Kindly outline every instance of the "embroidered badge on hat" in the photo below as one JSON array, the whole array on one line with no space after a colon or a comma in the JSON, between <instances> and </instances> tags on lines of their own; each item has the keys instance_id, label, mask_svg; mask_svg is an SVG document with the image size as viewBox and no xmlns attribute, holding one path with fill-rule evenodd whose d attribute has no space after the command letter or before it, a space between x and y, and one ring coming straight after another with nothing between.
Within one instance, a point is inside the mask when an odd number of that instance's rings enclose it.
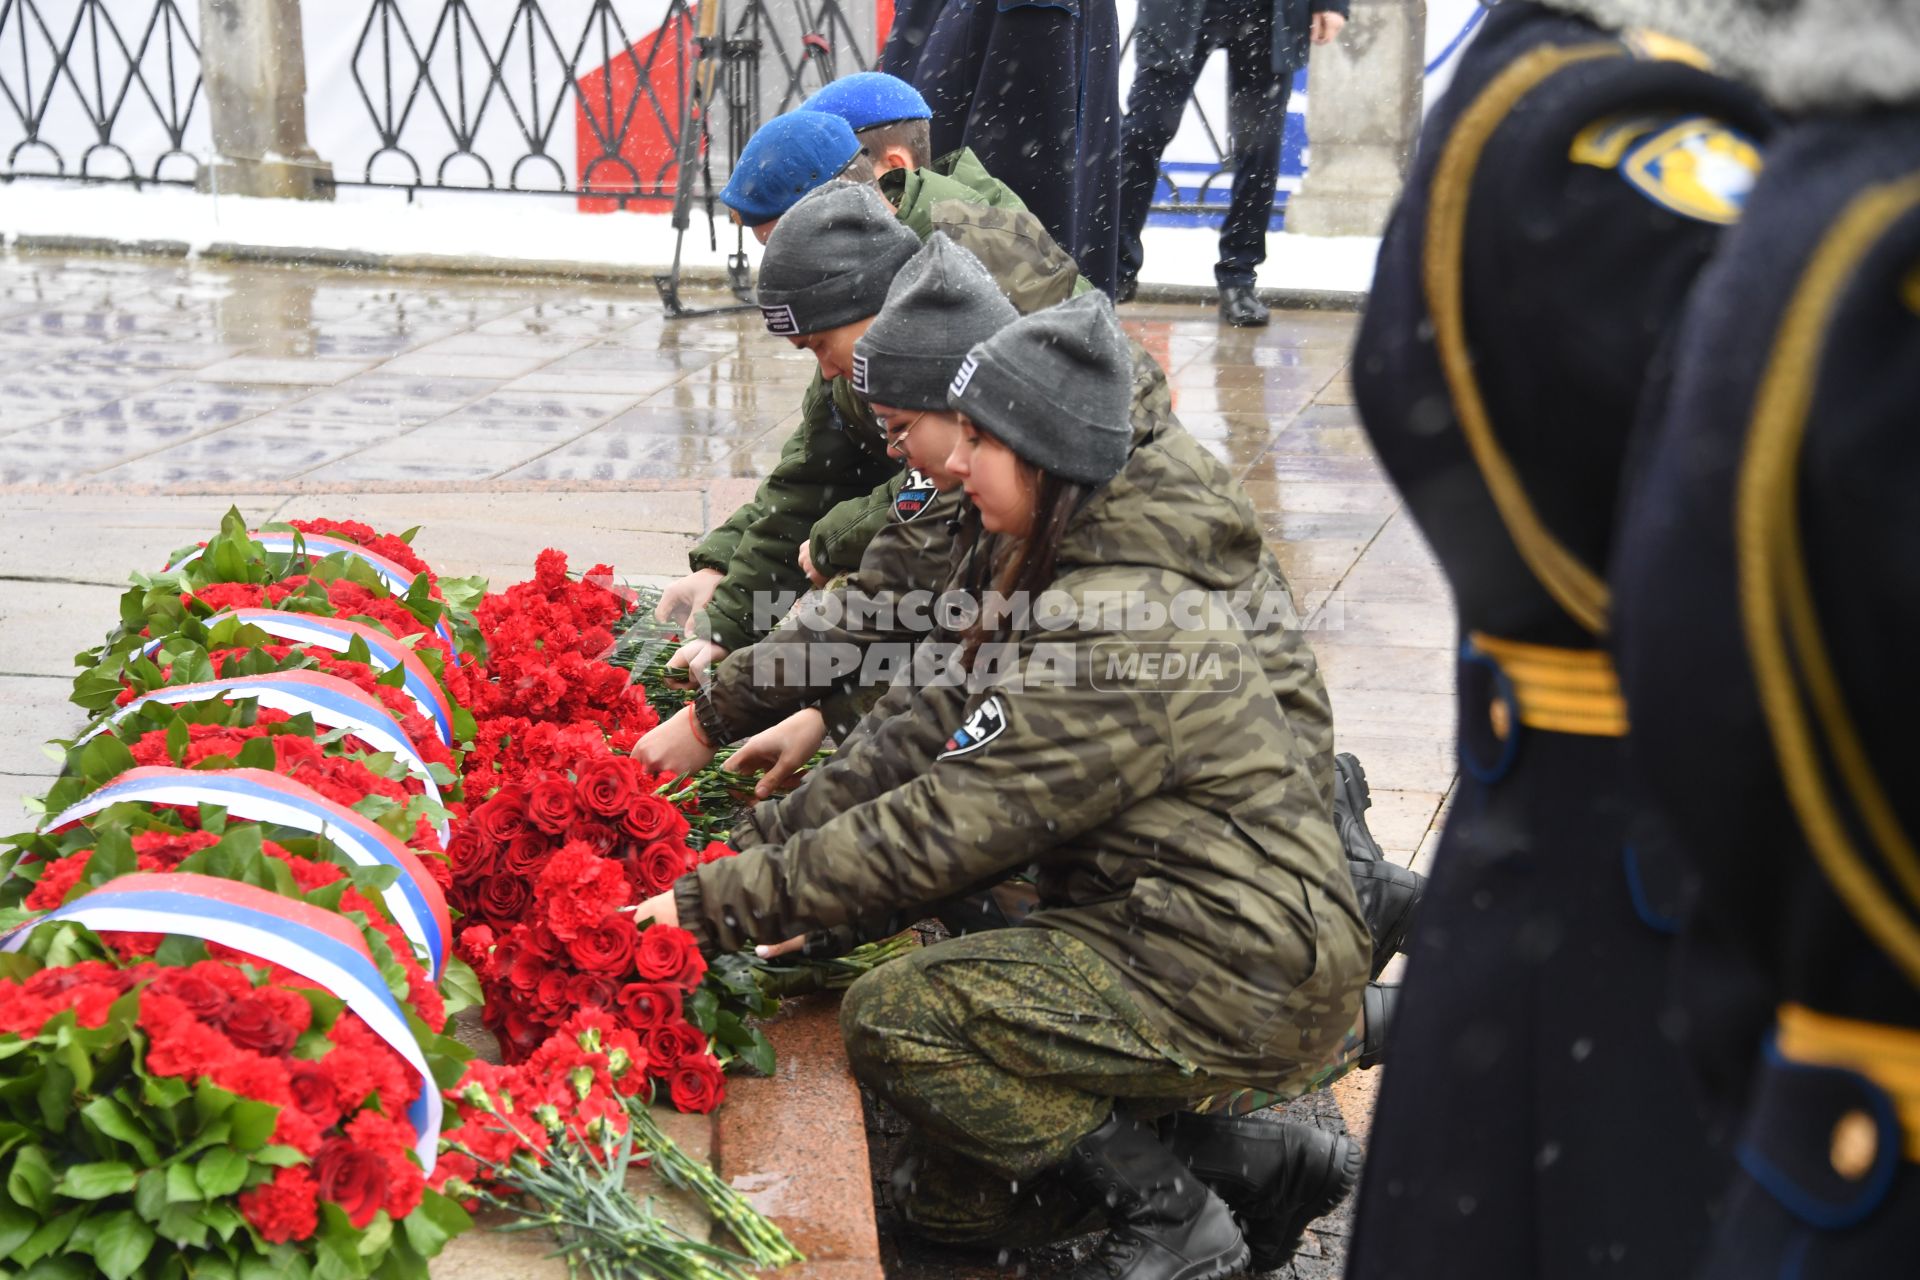
<instances>
[{"instance_id":1,"label":"embroidered badge on hat","mask_svg":"<svg viewBox=\"0 0 1920 1280\"><path fill-rule=\"evenodd\" d=\"M761 306L768 332L777 336L797 335L799 331L797 319L791 305Z\"/></svg>"},{"instance_id":2,"label":"embroidered badge on hat","mask_svg":"<svg viewBox=\"0 0 1920 1280\"><path fill-rule=\"evenodd\" d=\"M1710 223L1729 224L1737 222L1762 167L1761 153L1752 139L1714 119L1697 116L1676 122L1635 146L1620 163L1620 171L1627 181L1653 202L1683 216Z\"/></svg>"},{"instance_id":3,"label":"embroidered badge on hat","mask_svg":"<svg viewBox=\"0 0 1920 1280\"><path fill-rule=\"evenodd\" d=\"M895 520L902 523L913 520L930 508L937 491L935 484L922 470L909 469L905 480L894 501L893 512Z\"/></svg>"},{"instance_id":4,"label":"embroidered badge on hat","mask_svg":"<svg viewBox=\"0 0 1920 1280\"><path fill-rule=\"evenodd\" d=\"M947 740L946 747L936 760L942 760L964 756L980 749L1002 734L1008 727L1009 719L1002 699L997 694L990 697L971 712L962 726Z\"/></svg>"},{"instance_id":5,"label":"embroidered badge on hat","mask_svg":"<svg viewBox=\"0 0 1920 1280\"><path fill-rule=\"evenodd\" d=\"M959 395L964 393L978 368L978 359L970 353L958 369L949 389L949 395Z\"/></svg>"},{"instance_id":6,"label":"embroidered badge on hat","mask_svg":"<svg viewBox=\"0 0 1920 1280\"><path fill-rule=\"evenodd\" d=\"M868 361L866 357L856 352L853 356L852 364L851 383L855 392L863 397L870 396L870 388L868 378Z\"/></svg>"}]
</instances>

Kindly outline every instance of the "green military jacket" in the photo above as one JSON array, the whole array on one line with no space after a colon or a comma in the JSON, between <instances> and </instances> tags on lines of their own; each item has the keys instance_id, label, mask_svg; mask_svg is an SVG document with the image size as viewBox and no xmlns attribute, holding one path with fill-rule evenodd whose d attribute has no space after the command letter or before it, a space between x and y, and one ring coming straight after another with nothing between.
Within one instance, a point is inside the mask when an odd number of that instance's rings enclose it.
<instances>
[{"instance_id":1,"label":"green military jacket","mask_svg":"<svg viewBox=\"0 0 1920 1280\"><path fill-rule=\"evenodd\" d=\"M992 175L985 167L971 148L963 147L934 159L932 166L934 171L974 191L988 206L1027 209L1025 203L1012 189Z\"/></svg>"},{"instance_id":2,"label":"green military jacket","mask_svg":"<svg viewBox=\"0 0 1920 1280\"><path fill-rule=\"evenodd\" d=\"M1073 604L1073 626L1017 633L1003 662L983 661L965 681L937 679L935 646L922 645L913 679L898 680L868 724L786 800L759 807L752 819L767 842L685 876L675 887L681 922L711 948L728 949L885 915L962 893L1032 866L1042 902L1027 924L1067 931L1115 966L1146 1013L1194 1067L1249 1085L1299 1066L1302 1054L1332 1049L1354 1020L1370 949L1316 767L1320 746L1297 733L1255 635L1216 605L1270 576L1260 524L1232 476L1174 421L1143 424L1125 469L1092 495L1066 531L1053 588ZM1188 653L1194 667L1169 676L1174 652Z\"/></svg>"},{"instance_id":3,"label":"green military jacket","mask_svg":"<svg viewBox=\"0 0 1920 1280\"><path fill-rule=\"evenodd\" d=\"M816 375L803 397L801 419L754 498L701 540L689 555L692 569L715 569L726 575L704 612L704 634L729 651L741 649L768 632L777 620L755 616L755 596L771 601L807 588L797 561L799 545L806 541L816 570L827 578L855 571L871 538L886 524L901 478L897 464L886 458L883 435L871 412L844 377L828 383ZM1091 287L1035 217L1021 208L995 207L957 181L921 169L901 189L898 217L924 239L939 229L980 258L1020 312L1036 310Z\"/></svg>"}]
</instances>

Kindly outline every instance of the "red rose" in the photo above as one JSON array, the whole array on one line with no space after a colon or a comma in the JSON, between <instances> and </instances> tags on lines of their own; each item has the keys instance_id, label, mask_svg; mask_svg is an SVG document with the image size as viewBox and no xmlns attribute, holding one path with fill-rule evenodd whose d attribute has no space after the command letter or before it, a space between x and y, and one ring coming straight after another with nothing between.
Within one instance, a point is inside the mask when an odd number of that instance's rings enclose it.
<instances>
[{"instance_id":1,"label":"red rose","mask_svg":"<svg viewBox=\"0 0 1920 1280\"><path fill-rule=\"evenodd\" d=\"M618 1003L623 1019L629 1026L641 1032L678 1022L682 1015L682 993L675 987L651 983L627 983L618 992Z\"/></svg>"},{"instance_id":2,"label":"red rose","mask_svg":"<svg viewBox=\"0 0 1920 1280\"><path fill-rule=\"evenodd\" d=\"M700 1057L708 1053L708 1042L706 1036L683 1021L673 1021L650 1029L645 1033L644 1040L650 1062L661 1075L683 1059Z\"/></svg>"},{"instance_id":3,"label":"red rose","mask_svg":"<svg viewBox=\"0 0 1920 1280\"><path fill-rule=\"evenodd\" d=\"M295 1104L322 1129L330 1128L340 1120L343 1108L332 1074L318 1062L296 1061L288 1065L289 1085Z\"/></svg>"},{"instance_id":4,"label":"red rose","mask_svg":"<svg viewBox=\"0 0 1920 1280\"><path fill-rule=\"evenodd\" d=\"M534 879L554 848L551 838L540 832L529 830L515 837L505 847L500 860L502 872L517 878Z\"/></svg>"},{"instance_id":5,"label":"red rose","mask_svg":"<svg viewBox=\"0 0 1920 1280\"><path fill-rule=\"evenodd\" d=\"M585 972L622 976L629 968L640 936L630 917L615 912L597 925L580 933L566 944L569 956Z\"/></svg>"},{"instance_id":6,"label":"red rose","mask_svg":"<svg viewBox=\"0 0 1920 1280\"><path fill-rule=\"evenodd\" d=\"M605 974L584 973L573 976L568 985L568 999L575 1009L589 1008L610 1009L616 1007L619 985L613 978Z\"/></svg>"},{"instance_id":7,"label":"red rose","mask_svg":"<svg viewBox=\"0 0 1920 1280\"><path fill-rule=\"evenodd\" d=\"M455 883L462 886L470 886L495 873L497 862L495 848L481 840L473 822L464 822L454 827L446 850Z\"/></svg>"},{"instance_id":8,"label":"red rose","mask_svg":"<svg viewBox=\"0 0 1920 1280\"><path fill-rule=\"evenodd\" d=\"M231 1003L230 995L200 975L181 971L173 971L162 975L153 983L153 988L184 1003L194 1018L202 1023L217 1023L223 1017Z\"/></svg>"},{"instance_id":9,"label":"red rose","mask_svg":"<svg viewBox=\"0 0 1920 1280\"><path fill-rule=\"evenodd\" d=\"M535 784L529 793L527 807L528 818L539 830L550 835L563 835L576 818L577 809L573 785L564 779L548 779Z\"/></svg>"},{"instance_id":10,"label":"red rose","mask_svg":"<svg viewBox=\"0 0 1920 1280\"><path fill-rule=\"evenodd\" d=\"M561 970L550 969L541 974L534 992L534 1000L542 1010L556 1014L566 1010L570 1000L568 985L571 977Z\"/></svg>"},{"instance_id":11,"label":"red rose","mask_svg":"<svg viewBox=\"0 0 1920 1280\"><path fill-rule=\"evenodd\" d=\"M250 995L232 1003L226 1014L222 1026L227 1036L234 1044L261 1054L275 1057L283 1055L292 1049L300 1034L299 1029L284 1017L274 1001Z\"/></svg>"},{"instance_id":12,"label":"red rose","mask_svg":"<svg viewBox=\"0 0 1920 1280\"><path fill-rule=\"evenodd\" d=\"M532 901L532 891L527 881L506 875L496 875L482 885L477 904L478 911L488 923L501 928L509 927L518 922Z\"/></svg>"},{"instance_id":13,"label":"red rose","mask_svg":"<svg viewBox=\"0 0 1920 1280\"><path fill-rule=\"evenodd\" d=\"M647 980L670 982L688 991L699 982L707 969L692 934L680 929L656 924L648 927L641 935L635 954L635 967L640 977Z\"/></svg>"},{"instance_id":14,"label":"red rose","mask_svg":"<svg viewBox=\"0 0 1920 1280\"><path fill-rule=\"evenodd\" d=\"M388 1197L389 1179L386 1159L380 1154L345 1139L335 1138L323 1146L315 1162L315 1176L319 1195L342 1208L354 1229L364 1229L384 1206Z\"/></svg>"},{"instance_id":15,"label":"red rose","mask_svg":"<svg viewBox=\"0 0 1920 1280\"><path fill-rule=\"evenodd\" d=\"M656 841L639 852L638 861L641 894L651 896L666 892L689 868L689 851L677 842Z\"/></svg>"},{"instance_id":16,"label":"red rose","mask_svg":"<svg viewBox=\"0 0 1920 1280\"><path fill-rule=\"evenodd\" d=\"M568 827L565 838L568 843L580 842L586 845L599 856L611 856L620 841L620 834L615 828L595 819L583 818L575 821Z\"/></svg>"},{"instance_id":17,"label":"red rose","mask_svg":"<svg viewBox=\"0 0 1920 1280\"><path fill-rule=\"evenodd\" d=\"M725 1094L725 1078L715 1061L709 1055L681 1059L666 1075L671 1103L680 1111L702 1114L709 1113L719 1105Z\"/></svg>"},{"instance_id":18,"label":"red rose","mask_svg":"<svg viewBox=\"0 0 1920 1280\"><path fill-rule=\"evenodd\" d=\"M276 1244L307 1240L317 1229L316 1185L312 1173L303 1165L277 1169L272 1180L244 1192L237 1198L241 1213L267 1243Z\"/></svg>"},{"instance_id":19,"label":"red rose","mask_svg":"<svg viewBox=\"0 0 1920 1280\"><path fill-rule=\"evenodd\" d=\"M656 795L638 795L619 819L623 830L637 841L648 843L667 837L678 824L684 832L685 821L671 803Z\"/></svg>"},{"instance_id":20,"label":"red rose","mask_svg":"<svg viewBox=\"0 0 1920 1280\"><path fill-rule=\"evenodd\" d=\"M529 823L525 805L525 794L519 787L502 787L493 797L473 812L471 819L481 840L487 844L503 846L528 829Z\"/></svg>"},{"instance_id":21,"label":"red rose","mask_svg":"<svg viewBox=\"0 0 1920 1280\"><path fill-rule=\"evenodd\" d=\"M594 762L581 770L576 783L577 796L581 804L591 812L607 818L619 819L624 815L639 793L638 775L630 759L622 756L610 756Z\"/></svg>"}]
</instances>

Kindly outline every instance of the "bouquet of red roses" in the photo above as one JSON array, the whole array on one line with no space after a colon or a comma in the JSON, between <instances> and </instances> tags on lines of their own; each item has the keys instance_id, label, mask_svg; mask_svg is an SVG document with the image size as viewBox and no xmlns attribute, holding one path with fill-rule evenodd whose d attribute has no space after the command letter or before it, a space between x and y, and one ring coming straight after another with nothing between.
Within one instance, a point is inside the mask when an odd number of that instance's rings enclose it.
<instances>
[{"instance_id":1,"label":"bouquet of red roses","mask_svg":"<svg viewBox=\"0 0 1920 1280\"><path fill-rule=\"evenodd\" d=\"M451 902L469 922L459 931L457 948L479 974L486 999L483 1015L510 1062L523 1060L578 1009L598 1010L642 1039L651 1076L665 1084L668 1099L680 1110L709 1111L724 1097L723 1063L738 1057L770 1070L770 1047L741 1014L768 1013L772 1008L744 970L718 975L713 986L702 986L709 970L689 933L659 924L637 929L629 908L671 886L701 858L687 846L688 821L625 756L602 756L572 774L549 773L502 788L456 832L449 854L452 870Z\"/></svg>"}]
</instances>

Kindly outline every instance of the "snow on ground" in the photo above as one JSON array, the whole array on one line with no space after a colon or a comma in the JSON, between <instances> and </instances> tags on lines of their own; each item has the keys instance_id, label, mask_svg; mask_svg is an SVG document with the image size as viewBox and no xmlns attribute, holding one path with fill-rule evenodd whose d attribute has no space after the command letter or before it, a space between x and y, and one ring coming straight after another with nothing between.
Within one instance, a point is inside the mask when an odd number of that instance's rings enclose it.
<instances>
[{"instance_id":1,"label":"snow on ground","mask_svg":"<svg viewBox=\"0 0 1920 1280\"><path fill-rule=\"evenodd\" d=\"M216 196L174 188L99 186L18 181L0 186L0 235L73 237L129 244L156 241L183 242L195 253L219 243L274 250L315 250L399 259L478 259L587 268L666 271L674 256L674 230L666 213L582 214L565 200L488 193L454 196L437 193L412 205L391 194L320 202ZM1362 293L1369 287L1379 240L1365 237L1322 238L1277 233L1269 236L1269 258L1259 276L1263 288ZM1218 235L1211 227L1148 227L1142 283L1210 287ZM681 253L684 266L709 272L723 265L735 242L732 227L721 224L718 250L710 247L705 215L697 209ZM759 246L748 236L747 251L757 261Z\"/></svg>"}]
</instances>

